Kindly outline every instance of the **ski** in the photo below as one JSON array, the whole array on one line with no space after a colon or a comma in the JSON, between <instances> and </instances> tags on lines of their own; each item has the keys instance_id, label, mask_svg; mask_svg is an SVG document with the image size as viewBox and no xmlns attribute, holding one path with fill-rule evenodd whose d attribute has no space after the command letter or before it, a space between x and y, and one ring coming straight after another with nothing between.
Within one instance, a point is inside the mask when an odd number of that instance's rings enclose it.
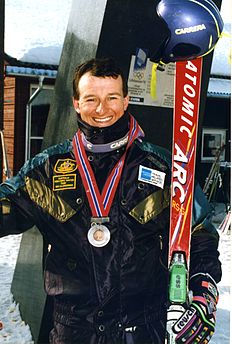
<instances>
[{"instance_id":1,"label":"ski","mask_svg":"<svg viewBox=\"0 0 232 344\"><path fill-rule=\"evenodd\" d=\"M231 225L231 210L228 210L228 211L224 218L220 224L218 228L218 233L219 231L220 235L227 235L229 231L229 229Z\"/></svg>"},{"instance_id":2,"label":"ski","mask_svg":"<svg viewBox=\"0 0 232 344\"><path fill-rule=\"evenodd\" d=\"M194 186L195 167L197 144L197 137L201 83L202 57L189 61L184 61L176 62L175 91L173 126L172 168L171 189L170 223L169 238L169 253L168 257L169 275L169 304L167 322L166 343L171 344L175 343L175 335L172 330L172 326L180 316L184 310L183 305L188 302L188 278L190 251L190 245L192 221L192 213Z\"/></svg>"}]
</instances>

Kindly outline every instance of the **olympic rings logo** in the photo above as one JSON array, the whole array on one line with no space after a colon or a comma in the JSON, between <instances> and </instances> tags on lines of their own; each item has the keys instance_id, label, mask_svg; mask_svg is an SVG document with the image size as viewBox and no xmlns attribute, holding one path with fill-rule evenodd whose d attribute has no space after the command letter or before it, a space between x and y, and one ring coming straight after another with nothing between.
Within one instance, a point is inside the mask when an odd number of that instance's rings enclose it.
<instances>
[{"instance_id":1,"label":"olympic rings logo","mask_svg":"<svg viewBox=\"0 0 232 344\"><path fill-rule=\"evenodd\" d=\"M134 71L133 74L133 78L136 80L140 80L144 79L144 72L138 71Z\"/></svg>"}]
</instances>

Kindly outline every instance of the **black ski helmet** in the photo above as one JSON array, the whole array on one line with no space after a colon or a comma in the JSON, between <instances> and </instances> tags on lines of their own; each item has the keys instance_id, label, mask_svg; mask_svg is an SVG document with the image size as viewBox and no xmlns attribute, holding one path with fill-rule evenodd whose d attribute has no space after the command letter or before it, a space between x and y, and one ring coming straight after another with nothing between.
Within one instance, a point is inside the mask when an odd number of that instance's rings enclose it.
<instances>
[{"instance_id":1,"label":"black ski helmet","mask_svg":"<svg viewBox=\"0 0 232 344\"><path fill-rule=\"evenodd\" d=\"M174 62L184 60L190 60L207 54L212 51L221 35L223 27L223 22L219 10L212 0L161 0L157 6L157 12L161 19L163 19L169 30L169 35L162 45L160 54L161 58L160 61L164 63ZM156 60L151 57L151 60Z\"/></svg>"}]
</instances>

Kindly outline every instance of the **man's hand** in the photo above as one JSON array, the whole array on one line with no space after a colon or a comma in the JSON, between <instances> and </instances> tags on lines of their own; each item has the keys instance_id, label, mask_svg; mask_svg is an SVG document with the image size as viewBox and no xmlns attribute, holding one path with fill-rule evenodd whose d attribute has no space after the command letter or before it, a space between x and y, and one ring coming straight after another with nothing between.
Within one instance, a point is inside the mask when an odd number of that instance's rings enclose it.
<instances>
[{"instance_id":1,"label":"man's hand","mask_svg":"<svg viewBox=\"0 0 232 344\"><path fill-rule=\"evenodd\" d=\"M175 340L177 344L207 344L210 340L214 332L215 325L216 311L216 307L218 299L218 292L216 284L212 278L207 274L196 274L191 278L190 283L190 287L193 293L192 303L175 323L172 328L173 331L176 336Z\"/></svg>"}]
</instances>

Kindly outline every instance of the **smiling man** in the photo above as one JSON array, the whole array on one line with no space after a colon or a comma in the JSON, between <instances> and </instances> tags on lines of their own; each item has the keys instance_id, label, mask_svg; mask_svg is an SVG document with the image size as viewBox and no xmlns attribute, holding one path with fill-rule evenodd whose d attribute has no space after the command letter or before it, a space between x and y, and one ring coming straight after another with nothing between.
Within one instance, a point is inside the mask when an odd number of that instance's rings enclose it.
<instances>
[{"instance_id":1,"label":"smiling man","mask_svg":"<svg viewBox=\"0 0 232 344\"><path fill-rule=\"evenodd\" d=\"M73 104L77 114L78 130L73 139L52 147L41 153L25 164L17 176L2 184L0 188L0 198L2 209L0 236L21 233L35 224L49 244L50 249L45 260L45 290L54 300L54 327L50 334L50 344L163 344L165 340L165 332L167 312L168 271L167 266L170 196L170 155L165 149L143 141L144 133L135 119L128 111L128 100L127 83L121 71L112 59L91 59L76 68L73 83ZM218 296L216 284L221 278L221 269L217 249L219 236L209 220L209 206L200 188L196 187L195 193L190 274L190 285L193 295L193 302L180 317L173 329L176 333L176 343L208 343L214 331L216 306Z\"/></svg>"},{"instance_id":2,"label":"smiling man","mask_svg":"<svg viewBox=\"0 0 232 344\"><path fill-rule=\"evenodd\" d=\"M105 127L112 125L123 115L128 106L128 95L123 93L123 89L122 85L123 83L121 75L116 76L102 77L95 76L93 70L91 73L87 72L81 76L84 71L80 69L76 73L76 78L74 82L74 86L78 85L78 91L74 93L73 105L76 110L81 116L82 120L89 124L90 126Z\"/></svg>"}]
</instances>

